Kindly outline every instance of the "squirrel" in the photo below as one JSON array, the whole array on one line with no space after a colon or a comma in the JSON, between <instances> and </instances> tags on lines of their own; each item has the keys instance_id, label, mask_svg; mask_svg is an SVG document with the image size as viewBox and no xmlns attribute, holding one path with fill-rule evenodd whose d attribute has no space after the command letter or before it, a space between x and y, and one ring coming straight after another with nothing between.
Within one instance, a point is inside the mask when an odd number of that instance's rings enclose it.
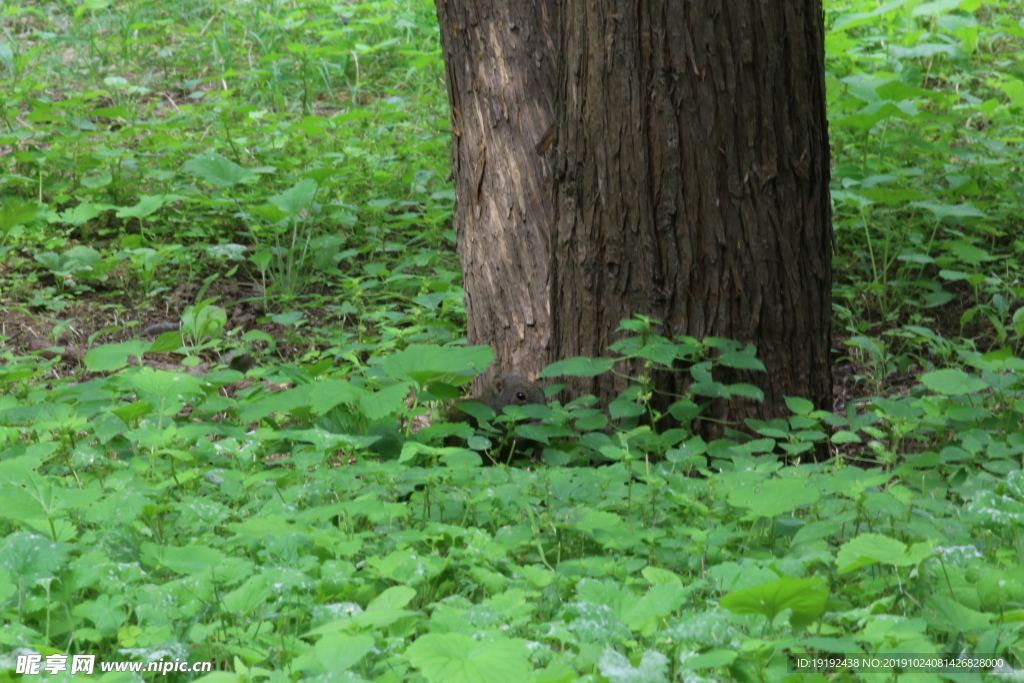
<instances>
[{"instance_id":1,"label":"squirrel","mask_svg":"<svg viewBox=\"0 0 1024 683\"><path fill-rule=\"evenodd\" d=\"M546 403L543 390L540 385L521 375L512 373L498 376L487 385L480 396L473 397L467 399L486 405L500 415L506 406L515 405L540 404ZM448 422L475 422L469 415L460 409L457 405L452 405L447 412Z\"/></svg>"},{"instance_id":2,"label":"squirrel","mask_svg":"<svg viewBox=\"0 0 1024 683\"><path fill-rule=\"evenodd\" d=\"M249 353L241 349L227 357L229 368L240 372L244 374L258 365L256 361ZM178 331L181 329L181 323L162 322L147 326L141 335L148 337L163 334L167 332Z\"/></svg>"},{"instance_id":3,"label":"squirrel","mask_svg":"<svg viewBox=\"0 0 1024 683\"><path fill-rule=\"evenodd\" d=\"M546 402L542 386L521 375L513 373L499 376L492 380L484 389L480 395L467 399L486 405L500 415L506 406L516 405L541 404ZM527 442L513 437L510 441L498 445L496 450L486 453L484 464L496 464L500 462L509 462ZM479 426L476 418L466 413L456 404L448 409L446 416L449 422L461 422L470 423L475 429ZM446 446L466 445L464 441L454 436L449 436L445 441Z\"/></svg>"},{"instance_id":4,"label":"squirrel","mask_svg":"<svg viewBox=\"0 0 1024 683\"><path fill-rule=\"evenodd\" d=\"M152 336L174 331L178 331L181 327L181 323L162 322L148 326L144 331L143 335L148 336Z\"/></svg>"}]
</instances>

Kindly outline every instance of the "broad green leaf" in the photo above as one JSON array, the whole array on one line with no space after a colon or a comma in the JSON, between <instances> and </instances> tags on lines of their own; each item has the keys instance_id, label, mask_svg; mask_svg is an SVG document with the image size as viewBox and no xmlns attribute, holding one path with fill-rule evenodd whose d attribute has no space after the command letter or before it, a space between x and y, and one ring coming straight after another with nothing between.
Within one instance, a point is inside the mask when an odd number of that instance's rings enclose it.
<instances>
[{"instance_id":1,"label":"broad green leaf","mask_svg":"<svg viewBox=\"0 0 1024 683\"><path fill-rule=\"evenodd\" d=\"M946 395L953 395L968 394L983 390L989 386L986 382L961 370L955 369L945 369L926 373L920 376L921 383L934 392Z\"/></svg>"},{"instance_id":2,"label":"broad green leaf","mask_svg":"<svg viewBox=\"0 0 1024 683\"><path fill-rule=\"evenodd\" d=\"M726 667L732 664L739 654L734 650L713 650L708 652L686 656L681 661L681 670L688 671L693 671L703 669Z\"/></svg>"},{"instance_id":3,"label":"broad green leaf","mask_svg":"<svg viewBox=\"0 0 1024 683\"><path fill-rule=\"evenodd\" d=\"M212 304L210 299L193 306L186 306L181 314L182 331L203 339L214 339L220 337L227 323L227 314L223 308Z\"/></svg>"},{"instance_id":4,"label":"broad green leaf","mask_svg":"<svg viewBox=\"0 0 1024 683\"><path fill-rule=\"evenodd\" d=\"M273 596L273 592L265 575L252 575L240 587L224 595L224 607L231 612L239 614L258 614L260 610Z\"/></svg>"},{"instance_id":5,"label":"broad green leaf","mask_svg":"<svg viewBox=\"0 0 1024 683\"><path fill-rule=\"evenodd\" d=\"M982 632L991 627L996 619L994 615L977 611L946 595L930 594L925 600L922 614L927 620L930 627L938 628L943 632L951 633L970 632ZM1001 603L995 611L1000 612L1005 603Z\"/></svg>"},{"instance_id":6,"label":"broad green leaf","mask_svg":"<svg viewBox=\"0 0 1024 683\"><path fill-rule=\"evenodd\" d=\"M412 388L409 383L399 383L378 391L365 394L358 399L358 406L362 413L371 421L389 415L398 413L405 408L405 400Z\"/></svg>"},{"instance_id":7,"label":"broad green leaf","mask_svg":"<svg viewBox=\"0 0 1024 683\"><path fill-rule=\"evenodd\" d=\"M14 196L5 196L3 204L0 208L0 236L8 234L16 226L29 222L36 217L40 209L39 205L33 200L23 200Z\"/></svg>"},{"instance_id":8,"label":"broad green leaf","mask_svg":"<svg viewBox=\"0 0 1024 683\"><path fill-rule=\"evenodd\" d=\"M986 261L990 261L994 258L985 250L968 243L960 241L949 244L947 249L961 261L972 265L977 266Z\"/></svg>"},{"instance_id":9,"label":"broad green leaf","mask_svg":"<svg viewBox=\"0 0 1024 683\"><path fill-rule=\"evenodd\" d=\"M890 0L870 12L860 12L843 14L837 18L833 25L833 30L838 31L841 29L848 30L864 24L871 23L874 18L890 13L901 7L911 0Z\"/></svg>"},{"instance_id":10,"label":"broad green leaf","mask_svg":"<svg viewBox=\"0 0 1024 683\"><path fill-rule=\"evenodd\" d=\"M784 399L789 409L794 413L798 415L809 415L814 409L814 404L810 401L804 398L798 397L791 397L787 396Z\"/></svg>"},{"instance_id":11,"label":"broad green leaf","mask_svg":"<svg viewBox=\"0 0 1024 683\"><path fill-rule=\"evenodd\" d=\"M911 201L925 199L927 195L917 190L909 189L881 188L871 188L867 189L861 189L857 194L875 201L889 205L903 204Z\"/></svg>"},{"instance_id":12,"label":"broad green leaf","mask_svg":"<svg viewBox=\"0 0 1024 683\"><path fill-rule=\"evenodd\" d=\"M381 608L361 613L356 615L351 619L356 628L364 630L373 630L380 629L412 616L419 616L416 612L409 610L385 608Z\"/></svg>"},{"instance_id":13,"label":"broad green leaf","mask_svg":"<svg viewBox=\"0 0 1024 683\"><path fill-rule=\"evenodd\" d=\"M367 390L348 381L339 379L340 380L324 380L309 386L309 404L313 409L313 413L317 415L323 415L340 403L355 404L370 394Z\"/></svg>"},{"instance_id":14,"label":"broad green leaf","mask_svg":"<svg viewBox=\"0 0 1024 683\"><path fill-rule=\"evenodd\" d=\"M969 0L937 0L933 2L922 3L912 10L911 15L915 17L922 16L937 16L956 9Z\"/></svg>"},{"instance_id":15,"label":"broad green leaf","mask_svg":"<svg viewBox=\"0 0 1024 683\"><path fill-rule=\"evenodd\" d=\"M0 541L0 569L6 570L12 579L24 587L34 586L36 581L60 575L66 569L68 546L62 543L55 543L38 535L22 531L15 531Z\"/></svg>"},{"instance_id":16,"label":"broad green leaf","mask_svg":"<svg viewBox=\"0 0 1024 683\"><path fill-rule=\"evenodd\" d=\"M134 356L140 360L150 345L138 339L117 344L107 344L92 348L84 356L83 361L87 369L91 372L111 372L128 366L128 356Z\"/></svg>"},{"instance_id":17,"label":"broad green leaf","mask_svg":"<svg viewBox=\"0 0 1024 683\"><path fill-rule=\"evenodd\" d=\"M853 538L842 546L837 554L836 561L840 573L847 573L862 567L877 563L896 567L915 566L931 555L933 542L923 542L909 546L897 540L880 534L866 533Z\"/></svg>"},{"instance_id":18,"label":"broad green leaf","mask_svg":"<svg viewBox=\"0 0 1024 683\"><path fill-rule=\"evenodd\" d=\"M637 350L636 355L667 367L671 367L676 358L680 355L680 350L679 346L672 344L650 344Z\"/></svg>"},{"instance_id":19,"label":"broad green leaf","mask_svg":"<svg viewBox=\"0 0 1024 683\"><path fill-rule=\"evenodd\" d=\"M962 218L985 218L986 214L969 203L957 204L948 204L933 202L912 202L911 206L923 208L931 212L935 217L940 219L949 217Z\"/></svg>"},{"instance_id":20,"label":"broad green leaf","mask_svg":"<svg viewBox=\"0 0 1024 683\"><path fill-rule=\"evenodd\" d=\"M158 211L164 204L166 200L166 195L141 195L138 202L133 207L125 207L119 208L116 212L116 216L120 218L144 218Z\"/></svg>"},{"instance_id":21,"label":"broad green leaf","mask_svg":"<svg viewBox=\"0 0 1024 683\"><path fill-rule=\"evenodd\" d=\"M0 603L5 602L8 600L18 592L18 587L9 571L0 565Z\"/></svg>"},{"instance_id":22,"label":"broad green leaf","mask_svg":"<svg viewBox=\"0 0 1024 683\"><path fill-rule=\"evenodd\" d=\"M622 610L621 621L634 631L647 636L653 635L658 629L663 620L681 607L691 590L681 585L664 585L653 587L637 601Z\"/></svg>"},{"instance_id":23,"label":"broad green leaf","mask_svg":"<svg viewBox=\"0 0 1024 683\"><path fill-rule=\"evenodd\" d=\"M208 183L217 187L230 187L245 181L254 176L254 173L231 161L216 152L212 152L194 157L182 165L183 170Z\"/></svg>"},{"instance_id":24,"label":"broad green leaf","mask_svg":"<svg viewBox=\"0 0 1024 683\"><path fill-rule=\"evenodd\" d=\"M494 359L494 351L488 346L456 347L445 347L434 345L414 344L405 349L385 358L381 365L382 369L391 377L398 379L413 379L421 387L431 381L445 381L459 375L483 372ZM451 378L444 377L451 374Z\"/></svg>"},{"instance_id":25,"label":"broad green leaf","mask_svg":"<svg viewBox=\"0 0 1024 683\"><path fill-rule=\"evenodd\" d=\"M794 628L803 628L815 622L824 614L828 593L828 584L821 578L795 579L785 575L777 581L731 592L721 598L718 604L736 614L759 614L765 616L771 624L777 615L786 609L792 610L789 621Z\"/></svg>"},{"instance_id":26,"label":"broad green leaf","mask_svg":"<svg viewBox=\"0 0 1024 683\"><path fill-rule=\"evenodd\" d=\"M853 432L846 430L841 430L836 432L831 436L830 441L835 444L856 443L860 443L861 441L860 437Z\"/></svg>"},{"instance_id":27,"label":"broad green leaf","mask_svg":"<svg viewBox=\"0 0 1024 683\"><path fill-rule=\"evenodd\" d=\"M591 377L599 375L611 369L616 361L609 358L602 358L592 359L585 357L576 357L549 364L540 374L541 378L565 376Z\"/></svg>"},{"instance_id":28,"label":"broad green leaf","mask_svg":"<svg viewBox=\"0 0 1024 683\"><path fill-rule=\"evenodd\" d=\"M370 602L367 606L366 611L370 611L376 609L401 609L408 605L416 596L416 590L407 586L392 586L384 591Z\"/></svg>"},{"instance_id":29,"label":"broad green leaf","mask_svg":"<svg viewBox=\"0 0 1024 683\"><path fill-rule=\"evenodd\" d=\"M288 215L296 215L311 204L317 191L317 183L311 179L307 178L301 180L284 192L269 198L269 203Z\"/></svg>"},{"instance_id":30,"label":"broad green leaf","mask_svg":"<svg viewBox=\"0 0 1024 683\"><path fill-rule=\"evenodd\" d=\"M753 385L745 383L735 383L726 386L728 397L739 396L761 402L764 400L764 394L761 389Z\"/></svg>"},{"instance_id":31,"label":"broad green leaf","mask_svg":"<svg viewBox=\"0 0 1024 683\"><path fill-rule=\"evenodd\" d=\"M531 679L532 671L524 642L505 638L477 641L468 636L454 633L428 634L420 637L407 649L406 653L412 665L421 671L430 683L522 683Z\"/></svg>"},{"instance_id":32,"label":"broad green leaf","mask_svg":"<svg viewBox=\"0 0 1024 683\"><path fill-rule=\"evenodd\" d=\"M173 353L183 348L184 344L183 340L179 331L171 331L162 334L152 343L147 351L153 353Z\"/></svg>"},{"instance_id":33,"label":"broad green leaf","mask_svg":"<svg viewBox=\"0 0 1024 683\"><path fill-rule=\"evenodd\" d=\"M570 526L590 536L603 545L614 544L624 536L629 536L629 527L620 516L612 513L596 510L588 510L580 520Z\"/></svg>"},{"instance_id":34,"label":"broad green leaf","mask_svg":"<svg viewBox=\"0 0 1024 683\"><path fill-rule=\"evenodd\" d=\"M115 208L113 204L98 204L91 202L83 202L74 208L60 212L60 220L71 225L84 225L105 211Z\"/></svg>"},{"instance_id":35,"label":"broad green leaf","mask_svg":"<svg viewBox=\"0 0 1024 683\"><path fill-rule=\"evenodd\" d=\"M634 667L629 658L611 647L606 646L597 665L602 675L611 683L667 683L667 676L669 660L665 655L653 650L648 650L644 652L638 665Z\"/></svg>"},{"instance_id":36,"label":"broad green leaf","mask_svg":"<svg viewBox=\"0 0 1024 683\"><path fill-rule=\"evenodd\" d=\"M744 519L755 519L762 516L771 518L793 511L799 507L817 502L821 496L816 489L808 486L806 481L794 479L783 480L773 479L764 481L760 484L734 488L729 492L728 503L751 511Z\"/></svg>"},{"instance_id":37,"label":"broad green leaf","mask_svg":"<svg viewBox=\"0 0 1024 683\"><path fill-rule=\"evenodd\" d=\"M335 633L326 635L316 644L315 649L317 658L327 671L334 677L358 664L374 647L374 638L369 635L345 635Z\"/></svg>"},{"instance_id":38,"label":"broad green leaf","mask_svg":"<svg viewBox=\"0 0 1024 683\"><path fill-rule=\"evenodd\" d=\"M150 543L143 543L143 557L150 563L166 567L176 573L189 575L201 573L218 567L224 563L226 557L219 549L203 546L163 546Z\"/></svg>"},{"instance_id":39,"label":"broad green leaf","mask_svg":"<svg viewBox=\"0 0 1024 683\"><path fill-rule=\"evenodd\" d=\"M756 348L752 344L746 346L742 351L738 351L722 353L717 360L718 365L739 369L766 371L763 363L756 358Z\"/></svg>"},{"instance_id":40,"label":"broad green leaf","mask_svg":"<svg viewBox=\"0 0 1024 683\"><path fill-rule=\"evenodd\" d=\"M653 585L682 585L682 580L679 575L666 569L652 566L648 566L641 570L641 574Z\"/></svg>"},{"instance_id":41,"label":"broad green leaf","mask_svg":"<svg viewBox=\"0 0 1024 683\"><path fill-rule=\"evenodd\" d=\"M307 407L312 405L312 399L310 395L313 385L301 385L291 389L263 396L255 401L246 405L239 415L239 419L245 423L261 420L273 413L288 413L299 407Z\"/></svg>"},{"instance_id":42,"label":"broad green leaf","mask_svg":"<svg viewBox=\"0 0 1024 683\"><path fill-rule=\"evenodd\" d=\"M125 424L132 422L135 419L154 412L155 406L148 401L135 401L113 408L110 412Z\"/></svg>"}]
</instances>

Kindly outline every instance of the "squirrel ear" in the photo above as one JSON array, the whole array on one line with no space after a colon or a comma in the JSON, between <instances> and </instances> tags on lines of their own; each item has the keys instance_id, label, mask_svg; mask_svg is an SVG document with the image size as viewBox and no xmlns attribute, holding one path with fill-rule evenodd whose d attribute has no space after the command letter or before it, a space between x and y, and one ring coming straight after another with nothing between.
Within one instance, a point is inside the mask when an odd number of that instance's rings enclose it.
<instances>
[{"instance_id":1,"label":"squirrel ear","mask_svg":"<svg viewBox=\"0 0 1024 683\"><path fill-rule=\"evenodd\" d=\"M501 394L503 391L504 377L499 377L494 380L493 385L493 390L495 394Z\"/></svg>"}]
</instances>

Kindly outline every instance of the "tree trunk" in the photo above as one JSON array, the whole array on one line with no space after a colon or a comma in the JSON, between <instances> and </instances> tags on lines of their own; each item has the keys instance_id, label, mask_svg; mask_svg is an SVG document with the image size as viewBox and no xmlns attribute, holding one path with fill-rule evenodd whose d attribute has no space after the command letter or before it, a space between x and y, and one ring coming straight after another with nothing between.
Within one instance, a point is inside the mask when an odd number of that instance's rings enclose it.
<instances>
[{"instance_id":1,"label":"tree trunk","mask_svg":"<svg viewBox=\"0 0 1024 683\"><path fill-rule=\"evenodd\" d=\"M552 181L543 148L544 138L554 122L555 38L554 34L555 0L513 0L496 3L482 0L436 0L453 129L451 161L456 190L455 229L459 256L464 270L469 344L491 344L498 359L489 372L478 380L477 392L494 375L513 371L534 376L549 362L550 316L548 298L549 239L553 213Z\"/></svg>"},{"instance_id":2,"label":"tree trunk","mask_svg":"<svg viewBox=\"0 0 1024 683\"><path fill-rule=\"evenodd\" d=\"M770 3L754 0L708 1L565 0L561 30L562 53L556 112L559 140L555 191L556 211L552 273L553 357L604 355L621 320L639 312L664 323L664 336L724 337L755 344L768 373L722 372L719 382L747 381L765 390L765 404L715 405L711 416L720 420L787 415L783 396L804 396L820 408L830 409L831 229L828 192L829 160L824 82L823 18L820 2ZM611 399L623 381L606 375L575 384L576 391ZM681 392L681 377L659 377L659 388Z\"/></svg>"},{"instance_id":3,"label":"tree trunk","mask_svg":"<svg viewBox=\"0 0 1024 683\"><path fill-rule=\"evenodd\" d=\"M621 320L639 312L664 323L663 335L718 336L754 344L769 373L723 373L717 380L750 382L765 390L765 405L716 405L713 417L728 420L785 415L783 395L802 396L830 410L831 227L828 193L829 161L824 84L823 18L820 1L774 4L756 0L561 0L557 17L555 1L437 0L453 125L452 168L456 183L455 227L465 278L470 343L491 343L498 356L496 371L532 374L548 362L577 355L605 356ZM608 401L622 388L622 380L607 375L570 384L570 394L593 393ZM656 378L659 389L680 392L684 386L678 374ZM552 120L558 135L549 150L544 136Z\"/></svg>"}]
</instances>

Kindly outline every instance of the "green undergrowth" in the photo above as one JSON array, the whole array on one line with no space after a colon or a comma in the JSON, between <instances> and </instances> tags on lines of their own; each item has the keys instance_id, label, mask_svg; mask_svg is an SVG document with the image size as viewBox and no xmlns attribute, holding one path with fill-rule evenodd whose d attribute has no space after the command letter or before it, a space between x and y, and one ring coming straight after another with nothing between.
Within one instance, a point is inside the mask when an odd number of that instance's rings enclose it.
<instances>
[{"instance_id":1,"label":"green undergrowth","mask_svg":"<svg viewBox=\"0 0 1024 683\"><path fill-rule=\"evenodd\" d=\"M544 376L592 376L628 358L644 358L651 369L687 363L691 389L667 409L680 426L660 430L661 416L644 400L642 376L603 412L588 399L484 414L479 434L440 421L416 432L410 426L492 359L491 349L412 345L355 375L306 366L256 368L251 386L234 369L198 376L128 365L130 356L182 343L176 331L155 341L96 347L83 362L102 376L79 383L49 382L27 361L0 401L0 527L0 599L10 625L0 636L11 651L100 653L102 659L209 661L241 678L288 680L345 672L344 680L478 681L677 680L696 675L751 680L784 680L795 657L833 653L989 654L1015 658L1024 589L1019 518L1024 506L1024 435L1018 430L1024 408L1024 361L1005 355L969 359L978 372L945 369L927 373L905 398L875 399L864 411L842 418L792 397L790 419L746 423L755 436L705 442L688 428L710 399L727 396L760 397L752 385L723 385L713 380L714 366L759 369L753 350L726 340L658 339L642 319L623 323L628 335L612 357L556 362ZM796 466L791 459L822 440L837 448L865 442L878 457L877 466L854 466L843 459ZM536 454L513 465L482 466L510 435ZM460 448L443 446L453 433L469 438ZM273 391L285 377L294 386Z\"/></svg>"},{"instance_id":2,"label":"green undergrowth","mask_svg":"<svg viewBox=\"0 0 1024 683\"><path fill-rule=\"evenodd\" d=\"M454 197L448 178L449 121L434 9L430 2L288 3L91 1L7 3L0 17L0 462L0 681L82 679L59 669L61 655L94 654L101 661L212 662L213 674L171 672L168 680L432 682L981 680L995 676L955 668L898 673L889 665L840 673L813 657L898 654L997 657L1019 665L1024 619L1024 241L1021 237L1024 12L1016 1L835 0L825 3L835 253L836 413L789 396L789 417L727 425L723 438L705 442L695 429L709 400L760 401L759 388L716 381L716 366L757 372L756 351L727 339L659 338L656 321L627 319L605 358L560 360L542 373L551 403L493 413L470 406L479 428L444 422L444 409L493 358L490 349L463 346L466 313L450 227ZM557 382L640 367L618 400L561 402ZM686 372L688 392L664 402L651 395L650 371ZM181 330L150 339L139 334L141 319L181 322ZM20 675L17 656L53 657L51 673ZM54 350L25 349L26 330L52 340ZM134 673L96 673L95 680L140 680Z\"/></svg>"}]
</instances>

